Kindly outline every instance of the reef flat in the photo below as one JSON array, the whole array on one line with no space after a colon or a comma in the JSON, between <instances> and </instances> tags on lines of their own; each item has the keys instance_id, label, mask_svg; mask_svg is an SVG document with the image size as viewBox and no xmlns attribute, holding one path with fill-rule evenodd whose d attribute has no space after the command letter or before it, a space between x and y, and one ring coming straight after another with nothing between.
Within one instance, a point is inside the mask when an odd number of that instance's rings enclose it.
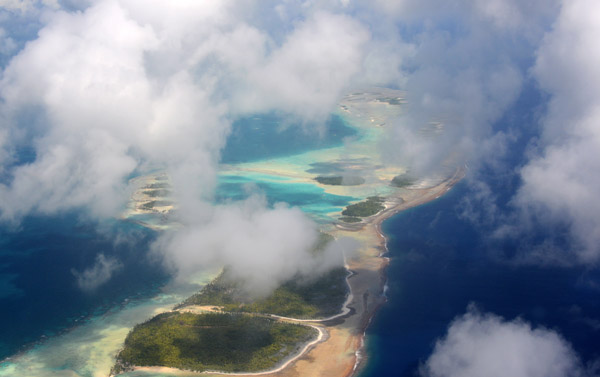
<instances>
[{"instance_id":1,"label":"reef flat","mask_svg":"<svg viewBox=\"0 0 600 377\"><path fill-rule=\"evenodd\" d=\"M387 261L385 238L380 229L382 222L400 211L434 200L446 192L464 176L464 169L450 161L434 176L416 176L408 172L406 167L386 163L380 153L378 142L385 136L386 125L401 114L404 104L402 92L388 89L373 88L349 94L341 100L337 113L347 124L356 130L356 134L344 140L343 144L275 158L221 165L221 174L230 184L256 182L267 190L267 197L285 192L284 202L296 193L313 190L324 198L341 198L320 204L308 199L294 203L320 224L320 230L337 238L350 237L360 244L359 251L346 257L347 274L344 269L325 278L325 284L317 284L303 292L292 282L287 283L277 289L271 296L257 300L243 299L235 283L218 276L200 292L192 296L176 307L176 311L199 314L208 313L257 315L316 326L323 335L307 343L303 349L293 357L260 371L255 369L235 370L236 375L268 374L275 376L349 376L355 373L365 360L363 345L364 332L377 308L385 302L383 291ZM131 205L135 210L124 216L131 218L131 214L168 218L177 205L174 201L171 207L147 208L149 203L166 201L159 195L148 195L148 190L166 190L166 187L154 187L157 178L147 177L135 196L136 204ZM216 368L211 371L185 371L164 364L155 367L135 366L135 377L147 373L165 375L216 375L233 373L227 368ZM330 294L333 304L324 309L311 300L309 292L314 296L320 289L322 298ZM331 290L334 280L346 277L348 292ZM166 221L157 228L174 226ZM146 221L156 228L157 220ZM444 128L441 124L435 129L441 132Z\"/></svg>"}]
</instances>

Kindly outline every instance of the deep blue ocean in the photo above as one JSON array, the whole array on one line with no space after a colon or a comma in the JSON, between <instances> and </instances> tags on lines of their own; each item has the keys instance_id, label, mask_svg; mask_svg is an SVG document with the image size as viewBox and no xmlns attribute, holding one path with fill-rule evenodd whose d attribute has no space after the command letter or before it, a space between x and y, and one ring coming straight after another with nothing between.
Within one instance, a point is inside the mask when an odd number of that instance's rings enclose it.
<instances>
[{"instance_id":1,"label":"deep blue ocean","mask_svg":"<svg viewBox=\"0 0 600 377\"><path fill-rule=\"evenodd\" d=\"M101 224L85 220L78 214L73 213L52 217L27 217L17 229L5 226L0 229L0 360L35 342L67 330L76 325L133 300L151 297L167 282L168 275L159 264L153 262L147 255L150 243L155 237L155 233L134 223L112 220ZM78 288L76 274L92 267L99 254L118 260L122 267L115 272L109 281L92 291L84 291Z\"/></svg>"},{"instance_id":2,"label":"deep blue ocean","mask_svg":"<svg viewBox=\"0 0 600 377\"><path fill-rule=\"evenodd\" d=\"M451 321L456 317L465 314L469 303L475 303L482 312L492 312L510 321L518 317L531 323L534 327L541 326L557 331L569 342L585 363L592 362L600 357L600 272L584 267L543 267L511 264L500 258L487 241L485 233L468 221L461 218L459 204L463 196L470 194L466 180L442 197L432 202L403 212L384 222L382 229L387 236L390 261L387 271L388 301L376 315L367 331L367 346L368 362L359 377L406 376L418 376L418 368L432 352L435 340L444 336ZM502 250L509 255L511 250Z\"/></svg>"},{"instance_id":3,"label":"deep blue ocean","mask_svg":"<svg viewBox=\"0 0 600 377\"><path fill-rule=\"evenodd\" d=\"M485 234L480 233L471 223L460 218L458 204L463 196L470 193L464 181L442 197L425 205L405 211L384 222L383 229L388 238L390 264L387 270L388 286L387 295L388 301L377 314L367 332L368 364L359 377L402 376L416 376L421 363L432 353L435 340L444 336L452 319L465 313L469 303L475 303L481 311L494 313L510 320L519 317L535 325L559 331L586 363L600 358L600 272L581 268L515 266L498 259L489 249Z\"/></svg>"},{"instance_id":4,"label":"deep blue ocean","mask_svg":"<svg viewBox=\"0 0 600 377\"><path fill-rule=\"evenodd\" d=\"M568 234L564 228L534 229L527 239L492 242L489 237L494 227L474 223L461 217L463 199L472 198L474 193L466 178L439 199L400 213L384 222L381 228L387 237L390 263L387 269L388 301L376 315L367 331L366 341L368 362L358 377L416 376L420 365L431 355L436 340L446 335L448 327L453 319L464 314L470 302L476 304L481 312L490 312L510 320L520 317L535 326L541 326L557 331L568 341L585 363L592 363L600 358L600 271L596 268L584 266L574 267L538 266L509 263L529 243L533 244L549 239L567 249L570 243L556 234ZM511 211L510 200L520 185L518 169L527 158L529 143L537 137L537 124L548 100L532 81L528 79L519 98L494 126L495 130L512 132L516 138L509 146L510 153L499 157L497 166L481 167L476 178L490 187L503 214Z\"/></svg>"}]
</instances>

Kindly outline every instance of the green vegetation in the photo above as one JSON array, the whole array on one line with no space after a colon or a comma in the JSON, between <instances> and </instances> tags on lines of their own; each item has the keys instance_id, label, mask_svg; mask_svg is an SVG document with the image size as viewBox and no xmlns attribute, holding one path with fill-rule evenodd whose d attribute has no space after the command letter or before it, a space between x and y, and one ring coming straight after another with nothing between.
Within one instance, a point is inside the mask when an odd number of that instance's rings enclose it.
<instances>
[{"instance_id":1,"label":"green vegetation","mask_svg":"<svg viewBox=\"0 0 600 377\"><path fill-rule=\"evenodd\" d=\"M165 189L153 189L151 190L145 190L144 193L149 196L152 197L167 197L170 195L170 191Z\"/></svg>"},{"instance_id":2,"label":"green vegetation","mask_svg":"<svg viewBox=\"0 0 600 377\"><path fill-rule=\"evenodd\" d=\"M270 314L299 318L321 318L331 316L339 313L348 293L348 287L346 281L347 271L342 266L313 279L304 279L297 277L286 282L276 289L273 293L266 297L252 297L244 289L243 281L233 278L227 269L226 269L198 293L190 297L175 308L179 308L192 305L211 306L218 306L227 312L257 313ZM332 236L322 232L319 238L313 247L312 252L316 254L323 252L328 243L334 240Z\"/></svg>"},{"instance_id":3,"label":"green vegetation","mask_svg":"<svg viewBox=\"0 0 600 377\"><path fill-rule=\"evenodd\" d=\"M327 233L320 232L318 238L311 251L312 251L313 255L317 255L320 253L322 253L327 245L334 240L334 237Z\"/></svg>"},{"instance_id":4,"label":"green vegetation","mask_svg":"<svg viewBox=\"0 0 600 377\"><path fill-rule=\"evenodd\" d=\"M173 203L169 201L159 200L152 200L154 201L147 202L142 205L142 208L148 210L150 210L156 207L169 206L173 204Z\"/></svg>"},{"instance_id":5,"label":"green vegetation","mask_svg":"<svg viewBox=\"0 0 600 377\"><path fill-rule=\"evenodd\" d=\"M142 188L146 189L169 189L170 187L170 185L166 182L158 182L156 183L152 183Z\"/></svg>"},{"instance_id":6,"label":"green vegetation","mask_svg":"<svg viewBox=\"0 0 600 377\"><path fill-rule=\"evenodd\" d=\"M407 174L402 174L397 176L396 176L392 179L391 184L391 185L395 187L400 187L398 188L409 186L414 184L414 179L410 176Z\"/></svg>"},{"instance_id":7,"label":"green vegetation","mask_svg":"<svg viewBox=\"0 0 600 377\"><path fill-rule=\"evenodd\" d=\"M365 179L361 177L357 176L348 176L344 177L340 176L318 176L313 179L322 184L326 185L349 186L355 186L360 185L365 183Z\"/></svg>"},{"instance_id":8,"label":"green vegetation","mask_svg":"<svg viewBox=\"0 0 600 377\"><path fill-rule=\"evenodd\" d=\"M371 216L376 214L385 208L383 205L384 199L378 196L372 196L361 202L347 206L345 210L342 213L343 216L350 217L366 217Z\"/></svg>"},{"instance_id":9,"label":"green vegetation","mask_svg":"<svg viewBox=\"0 0 600 377\"><path fill-rule=\"evenodd\" d=\"M125 340L124 349L118 354L116 363L110 374L116 374L129 370L133 366L164 366L197 371L216 370L227 372L252 371L259 371L271 368L294 352L301 345L317 335L316 330L310 327L282 322L258 316L216 313L195 314L189 313L169 312L158 315L146 322L134 327Z\"/></svg>"},{"instance_id":10,"label":"green vegetation","mask_svg":"<svg viewBox=\"0 0 600 377\"><path fill-rule=\"evenodd\" d=\"M194 305L211 306L220 306L227 312L265 313L298 318L319 318L331 316L339 312L345 300L348 290L346 279L347 271L343 268L337 268L314 280L302 281L297 279L289 281L278 288L270 295L265 298L252 299L243 289L243 283L230 278L226 270L222 273L198 293L190 297L176 308Z\"/></svg>"},{"instance_id":11,"label":"green vegetation","mask_svg":"<svg viewBox=\"0 0 600 377\"><path fill-rule=\"evenodd\" d=\"M343 216L339 218L340 221L348 223L357 223L362 221L362 219L358 217L347 216Z\"/></svg>"},{"instance_id":12,"label":"green vegetation","mask_svg":"<svg viewBox=\"0 0 600 377\"><path fill-rule=\"evenodd\" d=\"M111 374L117 374L130 370L135 366L164 366L197 371L252 372L270 369L298 350L300 346L316 336L316 330L307 326L282 322L269 317L270 314L300 318L318 318L327 317L338 313L349 291L346 281L347 271L343 268L337 268L313 280L292 279L281 286L266 298L251 298L244 289L243 281L234 279L226 269L216 278L199 292L178 305L176 309L193 305L220 306L221 312L199 314L176 312L163 313L135 327L126 338L123 350L119 353ZM334 237L322 233L312 249L313 253L321 253Z\"/></svg>"}]
</instances>

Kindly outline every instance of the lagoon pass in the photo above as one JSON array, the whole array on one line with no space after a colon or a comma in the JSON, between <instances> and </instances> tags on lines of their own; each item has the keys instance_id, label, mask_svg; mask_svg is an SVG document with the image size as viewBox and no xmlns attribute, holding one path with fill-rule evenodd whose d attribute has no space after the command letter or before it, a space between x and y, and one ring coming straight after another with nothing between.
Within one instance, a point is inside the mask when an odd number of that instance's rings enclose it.
<instances>
[{"instance_id":1,"label":"lagoon pass","mask_svg":"<svg viewBox=\"0 0 600 377\"><path fill-rule=\"evenodd\" d=\"M319 330L318 339L300 347L296 353L272 368L252 375L268 373L272 376L348 376L357 372L368 357L362 350L365 330L378 307L384 303L385 238L380 229L381 222L399 211L439 198L463 177L463 168L451 159L432 176L417 176L402 166L389 165L380 153L380 143L389 131L387 126L401 117L405 104L402 91L381 88L370 88L353 91L342 98L335 113L352 132L333 143L274 157L264 156L247 161L223 163L220 168L218 196L214 204L243 197L249 186L261 192L270 203L283 201L298 207L317 222L321 231L336 238L349 237L359 242L358 252L346 256L345 263L351 274L348 280L349 294L340 314L327 321L305 321ZM160 294L146 299L124 304L54 337L49 338L1 363L0 376L109 376L127 335L134 326L174 307L217 276L220 271L206 271L193 276L187 284L163 287ZM170 192L170 178L161 170L151 174L133 178L131 182L134 192L120 219L125 222L133 222L160 232L179 225L173 220L179 205ZM200 373L164 368L139 368L118 375L125 376L192 376ZM380 198L376 212L357 215L344 209L371 197ZM424 125L421 137L435 139L444 133L443 123ZM322 129L324 133L339 132L331 129ZM221 375L216 372L201 375Z\"/></svg>"}]
</instances>

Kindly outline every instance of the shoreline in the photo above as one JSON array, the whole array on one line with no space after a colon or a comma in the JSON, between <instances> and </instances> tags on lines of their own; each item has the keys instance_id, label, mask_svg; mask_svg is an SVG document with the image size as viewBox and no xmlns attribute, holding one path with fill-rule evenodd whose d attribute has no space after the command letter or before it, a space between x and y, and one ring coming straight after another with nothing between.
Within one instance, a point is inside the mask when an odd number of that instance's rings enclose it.
<instances>
[{"instance_id":1,"label":"shoreline","mask_svg":"<svg viewBox=\"0 0 600 377\"><path fill-rule=\"evenodd\" d=\"M332 235L336 237L350 237L359 241L361 246L357 254L347 258L346 267L350 272L347 278L349 294L341 312L328 318L307 320L275 316L271 318L287 321L304 323L319 330L319 336L314 340L304 345L299 353L287 359L273 369L259 372L238 372L232 373L213 371L196 372L164 367L135 367L134 371L153 373L163 373L176 376L221 376L225 375L246 376L268 375L277 377L318 376L329 376L352 377L363 368L368 358L365 348L366 331L374 316L381 306L387 302L384 292L386 281L386 269L389 263L387 244L387 239L381 228L384 221L405 210L433 201L446 193L465 176L465 167L460 167L455 170L454 174L435 186L427 188L404 188L386 198L384 210L355 224L337 223L333 224Z\"/></svg>"},{"instance_id":2,"label":"shoreline","mask_svg":"<svg viewBox=\"0 0 600 377\"><path fill-rule=\"evenodd\" d=\"M373 170L366 184L356 187L317 185L327 194L366 197L375 192L385 198L383 210L356 223L344 223L331 218L338 212L327 213L327 222L321 224L321 229L336 238L350 237L360 245L357 251L345 259L345 267L350 272L346 280L349 287L349 295L339 314L320 320L298 319L272 316L274 319L295 321L297 323L316 324L327 333L328 337L305 348L282 368L280 364L261 372L235 373L240 376L267 375L281 377L314 376L330 376L349 377L358 373L365 364L368 358L365 348L366 331L375 314L385 302L386 270L390 260L387 256L387 239L382 230L382 222L400 212L434 200L443 195L465 176L465 166L453 169L448 166L439 174L411 187L391 187L389 182L403 170L384 168L376 157L376 143L388 119L395 119L402 106L403 95L400 91L375 88L349 94L341 101L337 112L345 122L354 126L360 137L352 143L339 147L334 147L304 152L296 156L266 161L237 164L224 164L223 169L229 174L251 175L256 174L283 178L295 183L315 184L311 164L315 161L326 161L335 166L342 163L348 171ZM200 372L186 371L170 368L162 370L168 375L187 376L228 375L220 372ZM348 155L361 159L360 164L346 159ZM398 103L387 102L388 96Z\"/></svg>"},{"instance_id":3,"label":"shoreline","mask_svg":"<svg viewBox=\"0 0 600 377\"><path fill-rule=\"evenodd\" d=\"M150 372L159 373L166 373L174 375L197 375L214 376L230 375L241 376L256 376L273 374L282 371L298 359L303 356L315 345L328 339L329 335L328 331L324 327L326 323L337 319L342 318L352 312L352 308L349 306L353 299L349 278L354 275L345 262L345 267L348 273L345 279L348 289L348 294L339 313L324 318L306 319L294 318L272 314L258 313L252 314L279 321L292 323L314 328L318 333L317 338L308 342L301 347L301 351L296 354L293 354L279 363L272 369L256 372L244 372L200 371L185 370L169 367L151 366L135 366L132 371ZM193 305L193 306L176 309L173 311L195 313L220 312L221 308L217 306L210 305L204 306Z\"/></svg>"},{"instance_id":4,"label":"shoreline","mask_svg":"<svg viewBox=\"0 0 600 377\"><path fill-rule=\"evenodd\" d=\"M366 331L374 316L381 306L387 302L387 298L383 295L386 279L385 271L390 259L384 255L387 253L387 239L381 229L381 223L402 211L433 201L446 193L465 176L465 167L459 167L447 178L433 187L425 188L400 189L395 193L386 198L385 209L370 217L364 218L362 222L349 225L337 223L333 226L332 235L337 238L346 236L357 239L362 245L357 255L347 259L347 268L354 273L348 279L353 300L347 305L353 311L339 322L325 327L330 335L329 339L316 345L287 369L270 375L279 377L316 376L329 376L352 377L361 370L368 358L364 348Z\"/></svg>"},{"instance_id":5,"label":"shoreline","mask_svg":"<svg viewBox=\"0 0 600 377\"><path fill-rule=\"evenodd\" d=\"M437 185L429 188L413 189L406 189L421 192L414 200L403 201L393 206L387 207L383 210L360 223L361 227L352 231L359 232L363 229L370 226L374 229L380 242L376 247L380 250L378 257L383 260L379 271L380 275L381 296L383 299L373 310L367 321L361 329L360 346L355 352L356 358L352 373L346 375L343 377L352 377L363 367L368 359L368 356L364 348L367 329L379 308L387 302L387 298L385 295L385 286L387 282L386 270L390 260L386 255L389 251L387 244L387 238L381 229L383 222L401 212L430 202L439 198L444 195L466 176L466 168L463 166L457 168L452 176L443 181ZM402 199L401 191L387 199L386 197L386 204L389 199L395 200Z\"/></svg>"},{"instance_id":6,"label":"shoreline","mask_svg":"<svg viewBox=\"0 0 600 377\"><path fill-rule=\"evenodd\" d=\"M190 371L169 367L150 367L146 366L138 367L134 367L134 371L161 373L166 373L174 375L187 375L222 376L226 375L231 376L258 376L272 374L282 371L302 356L312 347L316 344L325 340L326 340L327 332L324 328L310 324L305 326L313 328L319 333L316 339L312 340L304 345L299 353L288 358L282 361L282 364L270 370L255 372L230 372L208 371L196 372L198 371Z\"/></svg>"}]
</instances>

